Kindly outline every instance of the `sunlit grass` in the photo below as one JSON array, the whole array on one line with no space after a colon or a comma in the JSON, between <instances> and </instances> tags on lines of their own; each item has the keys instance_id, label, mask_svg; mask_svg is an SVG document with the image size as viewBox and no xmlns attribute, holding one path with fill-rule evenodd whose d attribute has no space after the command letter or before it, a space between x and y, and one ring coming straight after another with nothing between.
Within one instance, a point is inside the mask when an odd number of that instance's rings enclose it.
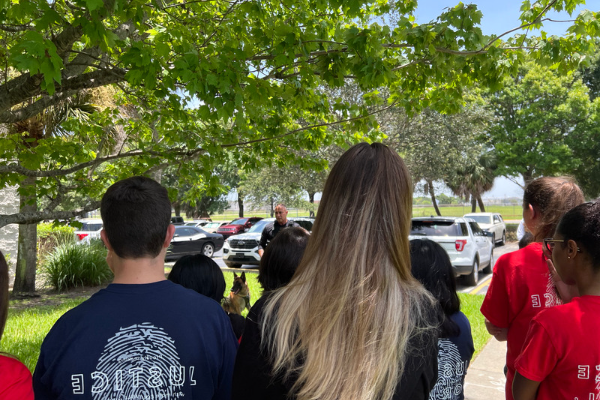
<instances>
[{"instance_id":1,"label":"sunlit grass","mask_svg":"<svg viewBox=\"0 0 600 400\"><path fill-rule=\"evenodd\" d=\"M33 372L38 359L41 345L46 335L57 320L66 312L88 298L82 296L81 298L69 299L58 305L39 306L23 309L10 309L8 318L0 346L1 351L15 356L20 360Z\"/></svg>"},{"instance_id":2,"label":"sunlit grass","mask_svg":"<svg viewBox=\"0 0 600 400\"><path fill-rule=\"evenodd\" d=\"M483 295L469 294L459 293L459 297L461 301L461 311L468 317L470 324L474 343L475 353L473 359L479 353L491 337L485 327L484 318L480 311L481 306L485 296Z\"/></svg>"}]
</instances>

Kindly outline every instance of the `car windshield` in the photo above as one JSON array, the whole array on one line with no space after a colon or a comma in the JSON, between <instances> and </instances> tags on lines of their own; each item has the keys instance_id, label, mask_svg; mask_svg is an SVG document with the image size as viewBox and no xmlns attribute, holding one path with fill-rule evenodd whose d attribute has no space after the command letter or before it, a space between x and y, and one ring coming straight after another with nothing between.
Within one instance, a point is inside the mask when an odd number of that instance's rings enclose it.
<instances>
[{"instance_id":1,"label":"car windshield","mask_svg":"<svg viewBox=\"0 0 600 400\"><path fill-rule=\"evenodd\" d=\"M195 226L198 224L194 222L188 222L190 223L186 223L185 226Z\"/></svg>"},{"instance_id":2,"label":"car windshield","mask_svg":"<svg viewBox=\"0 0 600 400\"><path fill-rule=\"evenodd\" d=\"M220 225L220 223L218 222L211 222L204 225L204 228L218 228Z\"/></svg>"},{"instance_id":3,"label":"car windshield","mask_svg":"<svg viewBox=\"0 0 600 400\"><path fill-rule=\"evenodd\" d=\"M413 219L410 235L423 236L463 236L459 231L458 223L457 225L452 221L446 221L424 220L414 221Z\"/></svg>"},{"instance_id":4,"label":"car windshield","mask_svg":"<svg viewBox=\"0 0 600 400\"><path fill-rule=\"evenodd\" d=\"M247 222L247 218L240 218L242 219L238 219L231 222L230 225L243 225Z\"/></svg>"},{"instance_id":5,"label":"car windshield","mask_svg":"<svg viewBox=\"0 0 600 400\"><path fill-rule=\"evenodd\" d=\"M262 232L266 224L273 221L261 220L260 220L253 225L247 233Z\"/></svg>"},{"instance_id":6,"label":"car windshield","mask_svg":"<svg viewBox=\"0 0 600 400\"><path fill-rule=\"evenodd\" d=\"M466 217L474 220L478 223L485 224L490 224L492 223L491 216L471 215L467 215Z\"/></svg>"},{"instance_id":7,"label":"car windshield","mask_svg":"<svg viewBox=\"0 0 600 400\"><path fill-rule=\"evenodd\" d=\"M102 223L86 223L84 222L79 230L82 231L97 231L101 229L102 227Z\"/></svg>"}]
</instances>

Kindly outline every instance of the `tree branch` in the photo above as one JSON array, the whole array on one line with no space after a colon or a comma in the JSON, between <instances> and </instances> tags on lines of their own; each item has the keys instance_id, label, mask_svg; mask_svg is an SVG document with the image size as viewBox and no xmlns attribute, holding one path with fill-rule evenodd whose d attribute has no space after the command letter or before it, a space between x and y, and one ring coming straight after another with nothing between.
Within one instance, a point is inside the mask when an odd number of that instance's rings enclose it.
<instances>
[{"instance_id":1,"label":"tree branch","mask_svg":"<svg viewBox=\"0 0 600 400\"><path fill-rule=\"evenodd\" d=\"M98 209L100 206L101 201L92 201L82 208L76 210L66 211L51 211L47 210L32 212L18 213L6 215L0 214L0 228L10 224L28 224L37 223L46 220L53 219L70 219L82 215L87 212Z\"/></svg>"}]
</instances>

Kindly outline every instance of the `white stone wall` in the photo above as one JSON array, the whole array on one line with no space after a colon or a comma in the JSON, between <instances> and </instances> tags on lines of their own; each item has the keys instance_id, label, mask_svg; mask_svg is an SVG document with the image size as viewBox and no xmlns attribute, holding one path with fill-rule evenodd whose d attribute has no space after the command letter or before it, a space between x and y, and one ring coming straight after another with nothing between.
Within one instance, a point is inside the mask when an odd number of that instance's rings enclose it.
<instances>
[{"instance_id":1,"label":"white stone wall","mask_svg":"<svg viewBox=\"0 0 600 400\"><path fill-rule=\"evenodd\" d=\"M16 262L17 252L18 230L18 224L11 224L0 229L0 249L9 262L9 281L11 285L14 280L14 270ZM0 190L0 214L13 214L19 212L19 199L16 186Z\"/></svg>"}]
</instances>

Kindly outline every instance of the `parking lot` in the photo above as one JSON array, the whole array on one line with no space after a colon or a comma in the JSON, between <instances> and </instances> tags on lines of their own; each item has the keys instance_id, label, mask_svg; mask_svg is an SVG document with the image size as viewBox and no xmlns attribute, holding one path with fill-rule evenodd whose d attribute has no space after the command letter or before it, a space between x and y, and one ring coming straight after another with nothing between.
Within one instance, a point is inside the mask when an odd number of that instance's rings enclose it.
<instances>
[{"instance_id":1,"label":"parking lot","mask_svg":"<svg viewBox=\"0 0 600 400\"><path fill-rule=\"evenodd\" d=\"M478 286L466 286L461 283L461 279L458 280L457 290L462 293L479 294L486 294L492 275L492 274L486 274L480 271ZM496 246L494 250L494 262L503 254L518 250L518 246L517 242L509 242L502 246ZM222 260L222 250L217 252L216 252L213 258L220 267L225 270L229 270L229 269ZM252 272L258 272L258 266L250 265L244 265L241 269ZM175 263L170 262L165 264L167 266L171 266Z\"/></svg>"}]
</instances>

